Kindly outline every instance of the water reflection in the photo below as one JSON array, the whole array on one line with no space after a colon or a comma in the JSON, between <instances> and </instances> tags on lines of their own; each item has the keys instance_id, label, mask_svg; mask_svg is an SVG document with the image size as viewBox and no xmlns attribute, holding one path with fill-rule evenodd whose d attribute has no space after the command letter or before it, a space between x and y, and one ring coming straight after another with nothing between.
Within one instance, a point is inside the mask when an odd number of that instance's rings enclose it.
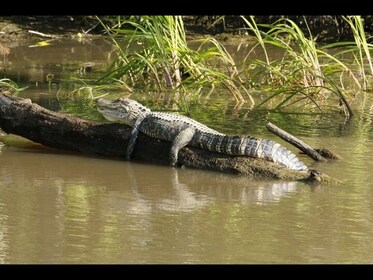
<instances>
[{"instance_id":1,"label":"water reflection","mask_svg":"<svg viewBox=\"0 0 373 280\"><path fill-rule=\"evenodd\" d=\"M112 55L114 48L111 42L101 39L86 40L82 41L71 39L54 40L51 44L46 46L30 47L30 45L34 45L35 41L27 41L12 47L7 59L6 68L7 77L18 83L33 83L37 85L43 83L48 83L51 76L53 82L78 76L84 76L91 77L93 72L105 69L112 60ZM92 71L81 71L88 68Z\"/></svg>"},{"instance_id":2,"label":"water reflection","mask_svg":"<svg viewBox=\"0 0 373 280\"><path fill-rule=\"evenodd\" d=\"M7 224L8 216L4 214L4 208L5 204L1 202L1 197L0 199L0 264L2 264L6 263L7 255L9 248L7 238L8 240L8 231Z\"/></svg>"},{"instance_id":3,"label":"water reflection","mask_svg":"<svg viewBox=\"0 0 373 280\"><path fill-rule=\"evenodd\" d=\"M106 256L112 261L125 260L131 262L127 255L124 259L122 250L148 250L147 246L159 241L158 227L162 228L169 222L164 218L170 215L176 220L188 213L201 213L211 208L217 203L237 203L241 205L276 203L298 189L294 182L251 181L246 178L196 170L176 169L66 154L42 149L23 149L4 146L0 155L0 262L19 262L44 263L105 261L106 258L97 258L97 254L112 254Z\"/></svg>"},{"instance_id":4,"label":"water reflection","mask_svg":"<svg viewBox=\"0 0 373 280\"><path fill-rule=\"evenodd\" d=\"M66 195L73 190L73 196L76 200L70 200L72 208L85 206L85 198L89 193L104 189L106 195L110 193L123 193L127 199L143 205L138 212L152 209L156 211L190 211L201 208L215 199L238 202L244 204L261 204L277 202L284 196L296 191L297 182L291 182L268 180L253 180L246 177L191 169L179 169L143 164L129 163L120 161L65 154L64 152L44 149L38 147L21 149L5 146L1 157L2 163L0 177L2 183L13 184L18 186L33 182L47 186L52 185L56 187L59 193ZM88 210L78 209L77 212L82 213L89 212Z\"/></svg>"}]
</instances>

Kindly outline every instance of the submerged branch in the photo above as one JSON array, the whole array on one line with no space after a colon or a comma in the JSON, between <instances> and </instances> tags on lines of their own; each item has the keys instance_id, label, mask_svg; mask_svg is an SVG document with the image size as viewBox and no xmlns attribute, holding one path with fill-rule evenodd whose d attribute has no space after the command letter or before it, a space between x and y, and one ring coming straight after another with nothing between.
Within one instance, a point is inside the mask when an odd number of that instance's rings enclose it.
<instances>
[{"instance_id":1,"label":"submerged branch","mask_svg":"<svg viewBox=\"0 0 373 280\"><path fill-rule=\"evenodd\" d=\"M322 156L325 158L335 160L339 160L344 159L341 156L325 148L316 148L315 151L316 151Z\"/></svg>"},{"instance_id":2,"label":"submerged branch","mask_svg":"<svg viewBox=\"0 0 373 280\"><path fill-rule=\"evenodd\" d=\"M4 132L15 134L49 147L90 154L124 158L130 136L131 128L123 124L115 123L103 123L83 120L75 117L48 110L32 102L28 99L23 99L0 93L0 126ZM225 155L191 147L181 149L179 156L179 163L186 167L197 168L244 175L251 177L262 177L291 180L308 180L312 181L317 173L317 182L332 183L337 183L337 180L319 172L303 172L291 170L265 160L245 157ZM171 143L152 138L140 133L134 149L133 159L156 164L168 165Z\"/></svg>"}]
</instances>

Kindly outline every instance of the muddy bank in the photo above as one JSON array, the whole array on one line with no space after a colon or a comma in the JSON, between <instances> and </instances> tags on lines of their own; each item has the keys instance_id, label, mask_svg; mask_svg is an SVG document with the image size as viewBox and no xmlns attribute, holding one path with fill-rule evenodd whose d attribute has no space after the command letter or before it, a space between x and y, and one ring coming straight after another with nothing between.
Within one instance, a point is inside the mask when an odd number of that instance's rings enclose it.
<instances>
[{"instance_id":1,"label":"muddy bank","mask_svg":"<svg viewBox=\"0 0 373 280\"><path fill-rule=\"evenodd\" d=\"M99 24L94 16L2 16L0 19L0 41L7 41L28 39L31 36L38 36L43 37L42 34L47 38L54 35L60 37L98 36L97 35L103 35L102 28L98 28ZM41 33L41 34L29 33L33 31Z\"/></svg>"},{"instance_id":2,"label":"muddy bank","mask_svg":"<svg viewBox=\"0 0 373 280\"><path fill-rule=\"evenodd\" d=\"M255 16L255 20L257 24L271 24L282 18L287 18L295 22L302 30L304 34L308 34L308 26L313 36L317 41L326 43L349 40L353 40L353 35L347 22L340 15L319 15L313 16L309 15L305 16L301 15L269 15L265 16ZM240 16L220 16L214 15L200 16L184 16L184 21L187 31L191 34L218 35L227 34L242 35L247 34L247 26ZM369 15L366 15L362 17L364 24L364 28L367 34L373 34L373 16Z\"/></svg>"},{"instance_id":3,"label":"muddy bank","mask_svg":"<svg viewBox=\"0 0 373 280\"><path fill-rule=\"evenodd\" d=\"M36 35L28 33L30 30L53 35L74 37L77 36L96 36L103 35L104 31L102 27L94 16L68 16L6 16L0 17L0 41L20 39ZM256 24L270 24L281 18L288 18L294 21L302 29L305 34L308 34L307 25L308 25L314 38L319 42L334 42L353 39L353 35L347 22L344 21L341 16L331 15L304 16L298 15L271 15L267 16L255 16ZM197 16L183 16L186 32L188 36L204 36L208 35L217 36L224 39L228 35L244 35L248 34L246 25L240 16L199 15ZM364 27L367 34L373 34L373 16L367 15L362 17L364 21ZM104 22L106 18L102 18Z\"/></svg>"}]
</instances>

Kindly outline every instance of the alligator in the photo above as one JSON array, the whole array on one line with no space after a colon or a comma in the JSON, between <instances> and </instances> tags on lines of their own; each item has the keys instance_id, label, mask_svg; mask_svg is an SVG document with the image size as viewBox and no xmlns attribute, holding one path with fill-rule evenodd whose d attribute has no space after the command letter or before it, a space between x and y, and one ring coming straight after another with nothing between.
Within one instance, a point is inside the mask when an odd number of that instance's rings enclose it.
<instances>
[{"instance_id":1,"label":"alligator","mask_svg":"<svg viewBox=\"0 0 373 280\"><path fill-rule=\"evenodd\" d=\"M154 138L172 142L170 154L170 166L176 166L178 159L179 150L188 145L209 151L238 156L246 156L268 160L290 169L301 171L308 171L307 166L296 157L290 150L271 140L252 137L251 136L227 135L219 132L205 125L185 116L164 112L154 112L136 101L131 99L123 97L113 101L100 98L97 99L97 109L107 120L126 124L132 127L130 139L126 152L126 158L129 160L133 151L139 132L143 133Z\"/></svg>"}]
</instances>

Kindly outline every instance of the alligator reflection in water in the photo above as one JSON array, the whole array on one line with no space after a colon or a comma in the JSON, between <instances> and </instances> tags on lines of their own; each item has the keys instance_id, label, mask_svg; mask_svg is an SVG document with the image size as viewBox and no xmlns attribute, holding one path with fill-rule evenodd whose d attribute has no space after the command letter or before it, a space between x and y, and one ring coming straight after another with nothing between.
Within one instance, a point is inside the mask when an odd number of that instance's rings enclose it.
<instances>
[{"instance_id":1,"label":"alligator reflection in water","mask_svg":"<svg viewBox=\"0 0 373 280\"><path fill-rule=\"evenodd\" d=\"M180 222L187 218L189 222L198 220L199 215L205 216L221 204L239 204L243 205L275 203L296 190L297 183L270 181L265 182L248 180L245 176L230 175L189 169L173 169L168 167L82 156L44 149L25 149L5 146L0 151L0 262L47 262L67 262L98 261L89 258L89 254L82 258L82 250L100 255L103 261L107 260L106 252L117 261L127 252L124 248L145 248L148 243L157 242L165 230L172 230L169 223ZM109 253L119 254L117 259ZM126 261L132 260L130 256L125 256ZM148 252L141 249L139 254ZM181 229L175 225L175 230ZM169 238L175 237L171 234Z\"/></svg>"},{"instance_id":2,"label":"alligator reflection in water","mask_svg":"<svg viewBox=\"0 0 373 280\"><path fill-rule=\"evenodd\" d=\"M105 199L123 200L120 208L133 204L131 211L189 211L199 209L216 200L231 201L243 204L262 204L279 201L283 197L297 190L297 182L272 181L253 181L244 176L223 174L189 169L175 169L167 167L150 165L64 154L59 154L54 151L37 150L12 148L5 146L1 155L0 178L1 182L21 187L25 184L31 184L37 180L46 187L50 188L51 186L70 187L77 184L81 187L100 192L105 189Z\"/></svg>"},{"instance_id":3,"label":"alligator reflection in water","mask_svg":"<svg viewBox=\"0 0 373 280\"><path fill-rule=\"evenodd\" d=\"M214 174L197 170L174 170L178 171L176 179L173 181L176 187L181 181L188 186L189 191L196 193L203 193L211 199L232 202L236 202L242 204L264 204L278 201L283 197L288 195L292 192L296 191L297 187L297 182L276 181L272 180L260 181L251 181L245 176L221 174Z\"/></svg>"},{"instance_id":4,"label":"alligator reflection in water","mask_svg":"<svg viewBox=\"0 0 373 280\"><path fill-rule=\"evenodd\" d=\"M199 209L208 204L212 201L210 197L204 194L199 194L190 190L188 185L179 181L179 170L172 168L165 168L164 173L162 172L165 176L161 176L161 181L153 175L153 180L144 183L142 179L144 177L138 174L138 165L128 164L126 168L128 177L130 181L130 185L134 195L137 199L135 203L138 207L132 207L131 211L137 212L146 209L150 211L154 210L159 211L175 212L182 211L189 211Z\"/></svg>"},{"instance_id":5,"label":"alligator reflection in water","mask_svg":"<svg viewBox=\"0 0 373 280\"><path fill-rule=\"evenodd\" d=\"M250 181L245 177L238 177L235 175L217 174L204 171L194 170L165 168L161 173L164 173L159 177L153 177L154 179L145 178L140 166L136 164L128 164L126 168L132 195L132 199L128 200L128 192L124 195L119 194L107 196L106 201L108 207L115 207L117 211L121 211L130 212L134 214L146 214L154 211L159 212L185 212L197 210L207 206L217 201L232 202L243 204L265 204L279 201L283 197L297 190L297 182L291 182L259 181L254 182Z\"/></svg>"}]
</instances>

